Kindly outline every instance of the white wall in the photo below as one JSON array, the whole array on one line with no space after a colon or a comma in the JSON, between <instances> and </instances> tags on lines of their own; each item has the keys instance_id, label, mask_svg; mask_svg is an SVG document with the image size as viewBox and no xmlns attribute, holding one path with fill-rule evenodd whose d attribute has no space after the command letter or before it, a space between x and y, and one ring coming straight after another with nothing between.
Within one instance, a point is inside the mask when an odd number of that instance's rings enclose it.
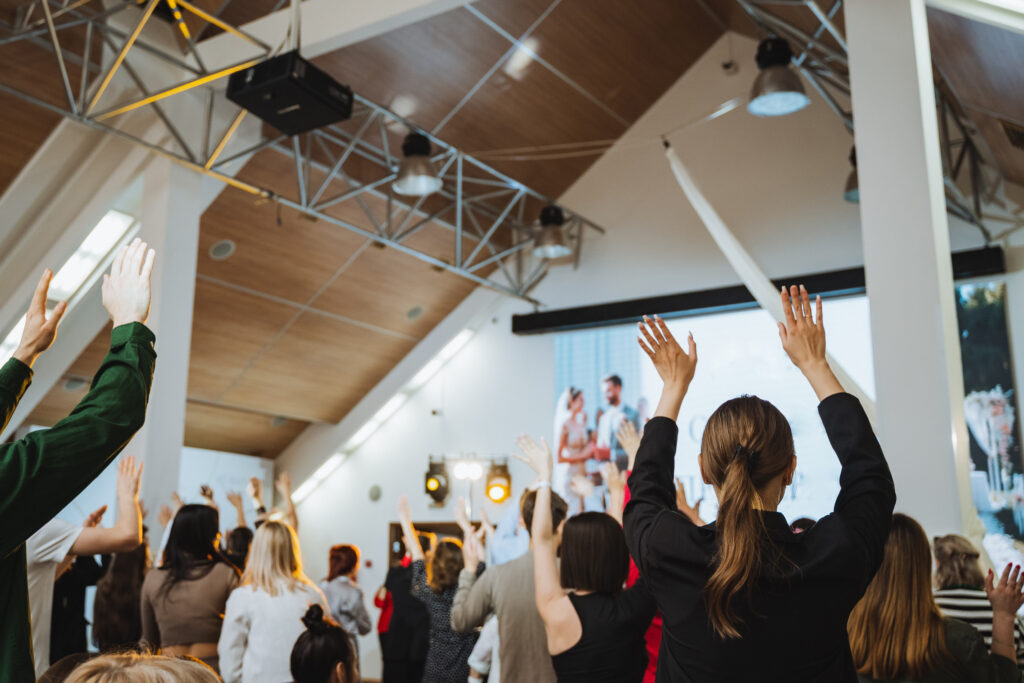
<instances>
[{"instance_id":1,"label":"white wall","mask_svg":"<svg viewBox=\"0 0 1024 683\"><path fill-rule=\"evenodd\" d=\"M386 571L386 532L398 495L409 493L415 520L451 519L450 511L429 509L422 489L428 454L474 451L484 454L510 453L515 435L524 432L547 437L552 430L554 343L550 336L516 337L510 334L511 314L531 312L527 304L507 299L496 306L469 345L298 507L307 573L318 579L325 573L328 546L343 542L358 544L373 567L359 577L369 604ZM684 122L703 116L728 99L746 94L755 75L753 41L737 36L733 38L740 74L727 76L720 67L727 49L721 40L638 121L624 139L649 138L649 146L609 151L561 198L565 204L610 230L601 239L588 232L580 270L563 267L551 273L534 295L553 308L733 285L739 281L676 185L656 137ZM813 104L801 113L775 120L759 120L741 110L673 136L671 141L714 206L771 278L862 265L858 209L842 200L851 139L836 116L810 89ZM379 650L375 633L361 642L365 675L379 675ZM953 249L981 247L976 230L954 221ZM530 476L517 461L512 464L514 500ZM380 501L371 503L366 492L375 483L384 489ZM1024 317L1019 322L1024 340Z\"/></svg>"}]
</instances>

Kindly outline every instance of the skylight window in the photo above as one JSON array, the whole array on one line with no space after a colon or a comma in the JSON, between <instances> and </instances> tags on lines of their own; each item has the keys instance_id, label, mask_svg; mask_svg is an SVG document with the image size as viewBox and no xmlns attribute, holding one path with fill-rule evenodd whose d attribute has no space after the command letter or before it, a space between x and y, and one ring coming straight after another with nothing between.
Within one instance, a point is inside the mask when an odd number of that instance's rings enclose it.
<instances>
[{"instance_id":1,"label":"skylight window","mask_svg":"<svg viewBox=\"0 0 1024 683\"><path fill-rule=\"evenodd\" d=\"M138 225L136 219L128 214L117 210L109 210L86 237L78 248L56 273L52 280L48 294L47 313L51 313L59 301L68 301L69 308L73 307L80 295L84 293L107 265L115 250L134 233ZM25 326L24 314L0 343L0 360L6 361L16 350Z\"/></svg>"},{"instance_id":2,"label":"skylight window","mask_svg":"<svg viewBox=\"0 0 1024 683\"><path fill-rule=\"evenodd\" d=\"M133 217L116 210L110 210L96 225L75 252L54 276L50 286L49 299L53 301L70 301L96 273L105 260L121 242L135 222Z\"/></svg>"}]
</instances>

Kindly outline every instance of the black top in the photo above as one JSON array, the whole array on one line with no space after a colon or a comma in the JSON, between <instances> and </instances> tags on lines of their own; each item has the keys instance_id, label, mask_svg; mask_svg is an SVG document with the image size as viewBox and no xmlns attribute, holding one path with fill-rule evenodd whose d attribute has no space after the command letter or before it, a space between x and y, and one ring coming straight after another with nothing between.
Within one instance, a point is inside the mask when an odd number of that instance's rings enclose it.
<instances>
[{"instance_id":1,"label":"black top","mask_svg":"<svg viewBox=\"0 0 1024 683\"><path fill-rule=\"evenodd\" d=\"M629 589L615 596L604 594L577 595L572 593L568 596L581 622L582 632L580 640L569 649L551 658L559 683L641 683L648 663L644 635L655 613L656 605L642 579Z\"/></svg>"},{"instance_id":2,"label":"black top","mask_svg":"<svg viewBox=\"0 0 1024 683\"><path fill-rule=\"evenodd\" d=\"M50 648L50 664L55 663L67 655L86 652L87 648L85 608L86 587L95 585L103 576L109 563L109 555L103 557L103 564L98 563L93 555L78 556L69 570L55 581L51 615Z\"/></svg>"},{"instance_id":3,"label":"black top","mask_svg":"<svg viewBox=\"0 0 1024 683\"><path fill-rule=\"evenodd\" d=\"M629 483L631 499L624 512L624 528L629 549L664 618L656 681L696 683L727 681L856 683L846 629L848 616L880 565L896 499L891 474L867 418L857 399L845 393L826 398L819 406L819 414L842 467L835 511L801 534L792 533L782 513L762 512L769 537L785 556L773 577L762 579L753 596L753 612L741 596L734 605L742 620L741 639L723 640L712 632L701 594L710 575L717 544L715 523L699 528L676 510L673 467L678 429L673 421L658 416L647 424Z\"/></svg>"},{"instance_id":4,"label":"black top","mask_svg":"<svg viewBox=\"0 0 1024 683\"><path fill-rule=\"evenodd\" d=\"M1023 678L1014 661L998 655L990 655L988 647L980 633L973 626L961 620L945 618L946 646L954 661L944 663L928 675L920 679L903 679L886 683L1019 683ZM860 674L859 679L861 683L869 683L876 680Z\"/></svg>"},{"instance_id":5,"label":"black top","mask_svg":"<svg viewBox=\"0 0 1024 683\"><path fill-rule=\"evenodd\" d=\"M411 595L412 567L393 566L389 569L385 581L385 586L392 596L392 614L388 630L389 636L386 645L382 645L383 659L421 662L425 660L428 646L429 618L425 604Z\"/></svg>"},{"instance_id":6,"label":"black top","mask_svg":"<svg viewBox=\"0 0 1024 683\"><path fill-rule=\"evenodd\" d=\"M412 573L410 593L413 597L423 602L429 616L429 640L425 663L424 682L437 683L463 683L469 677L469 667L468 660L479 636L477 630L464 634L455 632L451 627L451 609L457 589L457 585L448 587L439 593L430 588L427 581L426 566L424 560L416 560L411 564ZM483 565L479 564L477 575L482 573Z\"/></svg>"}]
</instances>

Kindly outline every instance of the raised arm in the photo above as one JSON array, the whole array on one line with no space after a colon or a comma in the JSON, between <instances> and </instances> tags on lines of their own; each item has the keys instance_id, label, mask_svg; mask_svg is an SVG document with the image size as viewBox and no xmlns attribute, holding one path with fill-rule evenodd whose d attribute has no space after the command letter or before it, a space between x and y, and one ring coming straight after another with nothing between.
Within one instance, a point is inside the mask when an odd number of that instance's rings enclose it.
<instances>
[{"instance_id":1,"label":"raised arm","mask_svg":"<svg viewBox=\"0 0 1024 683\"><path fill-rule=\"evenodd\" d=\"M89 555L131 551L138 547L143 541L141 508L138 499L139 484L142 470L142 463L136 464L133 456L124 456L119 463L116 490L118 506L118 517L113 527L105 528L95 524L87 526L77 538L71 549L73 555Z\"/></svg>"},{"instance_id":2,"label":"raised arm","mask_svg":"<svg viewBox=\"0 0 1024 683\"><path fill-rule=\"evenodd\" d=\"M282 471L275 480L275 486L281 496L285 506L285 515L286 519L293 529L298 530L298 519L295 505L292 496L292 484L290 474L286 471Z\"/></svg>"},{"instance_id":3,"label":"raised arm","mask_svg":"<svg viewBox=\"0 0 1024 683\"><path fill-rule=\"evenodd\" d=\"M397 509L406 547L413 561L425 561L425 555L417 533L412 523L408 497L407 495L401 495L398 501Z\"/></svg>"},{"instance_id":4,"label":"raised arm","mask_svg":"<svg viewBox=\"0 0 1024 683\"><path fill-rule=\"evenodd\" d=\"M69 416L50 429L33 432L21 440L0 447L0 516L7 522L0 531L0 557L8 553L56 514L87 486L125 446L143 424L155 361L154 336L142 323L149 313L150 279L155 254L140 240L118 252L103 285L103 302L115 325L111 338L111 348L95 377L89 392Z\"/></svg>"},{"instance_id":5,"label":"raised arm","mask_svg":"<svg viewBox=\"0 0 1024 683\"><path fill-rule=\"evenodd\" d=\"M524 456L516 456L532 467L539 477L531 529L534 561L535 597L538 610L545 625L550 652L557 653L578 641L582 634L582 627L578 616L561 585L556 556L559 540L556 534L561 531L554 529L551 511L551 487L552 457L546 442L536 443L528 435L517 438L517 443Z\"/></svg>"},{"instance_id":6,"label":"raised arm","mask_svg":"<svg viewBox=\"0 0 1024 683\"><path fill-rule=\"evenodd\" d=\"M630 552L642 574L646 573L646 540L659 514L676 509L676 493L673 483L674 462L678 433L678 429L675 423L684 397L694 376L697 363L697 349L692 334L688 336L688 351L684 352L661 318L652 319L645 317L639 328L642 336L638 341L642 349L649 357L663 382L663 388L655 416L645 427L629 482L630 499L624 512L624 530Z\"/></svg>"},{"instance_id":7,"label":"raised arm","mask_svg":"<svg viewBox=\"0 0 1024 683\"><path fill-rule=\"evenodd\" d=\"M234 491L228 491L226 494L227 499L236 511L237 521L237 527L246 527L245 513L243 499L241 493Z\"/></svg>"},{"instance_id":8,"label":"raised arm","mask_svg":"<svg viewBox=\"0 0 1024 683\"><path fill-rule=\"evenodd\" d=\"M778 326L783 348L794 364L804 375L820 400L818 411L831 444L841 464L840 491L835 504L835 512L860 545L865 559L865 577L869 578L880 565L896 499L892 477L877 439L859 401L853 395L846 394L831 370L826 359L825 329L821 299L817 298L814 313L805 287L782 288L781 295L786 321Z\"/></svg>"},{"instance_id":9,"label":"raised arm","mask_svg":"<svg viewBox=\"0 0 1024 683\"><path fill-rule=\"evenodd\" d=\"M609 495L606 507L606 513L613 518L621 525L623 520L623 509L625 501L625 475L619 471L615 462L607 462L603 468L603 475L605 483L608 489Z\"/></svg>"},{"instance_id":10,"label":"raised arm","mask_svg":"<svg viewBox=\"0 0 1024 683\"><path fill-rule=\"evenodd\" d=\"M986 573L985 590L993 609L991 648L991 654L1005 658L1014 664L1017 659L1015 643L1015 620L1017 611L1024 603L1024 573L1018 565L1011 571L1012 565L1008 564L1004 569L997 583L991 569Z\"/></svg>"}]
</instances>

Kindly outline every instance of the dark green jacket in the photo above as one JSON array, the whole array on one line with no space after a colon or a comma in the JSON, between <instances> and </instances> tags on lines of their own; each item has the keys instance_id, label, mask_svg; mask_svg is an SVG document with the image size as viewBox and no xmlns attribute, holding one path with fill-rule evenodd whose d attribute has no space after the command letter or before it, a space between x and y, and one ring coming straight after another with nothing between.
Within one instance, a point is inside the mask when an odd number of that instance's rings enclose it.
<instances>
[{"instance_id":1,"label":"dark green jacket","mask_svg":"<svg viewBox=\"0 0 1024 683\"><path fill-rule=\"evenodd\" d=\"M18 441L0 445L0 683L22 683L34 681L26 571L25 541L85 489L128 443L143 424L155 364L154 335L146 326L136 323L117 327L111 333L111 347L93 381L90 390L73 412L50 429L33 432ZM31 369L13 358L0 369L0 428L6 425L32 379Z\"/></svg>"},{"instance_id":2,"label":"dark green jacket","mask_svg":"<svg viewBox=\"0 0 1024 683\"><path fill-rule=\"evenodd\" d=\"M991 655L981 635L975 628L963 621L946 618L945 622L946 630L946 645L954 661L940 667L929 675L920 679L904 679L897 681L887 681L884 683L1019 683L1022 679L1015 662L1002 656ZM871 683L877 680L859 674L860 683Z\"/></svg>"}]
</instances>

